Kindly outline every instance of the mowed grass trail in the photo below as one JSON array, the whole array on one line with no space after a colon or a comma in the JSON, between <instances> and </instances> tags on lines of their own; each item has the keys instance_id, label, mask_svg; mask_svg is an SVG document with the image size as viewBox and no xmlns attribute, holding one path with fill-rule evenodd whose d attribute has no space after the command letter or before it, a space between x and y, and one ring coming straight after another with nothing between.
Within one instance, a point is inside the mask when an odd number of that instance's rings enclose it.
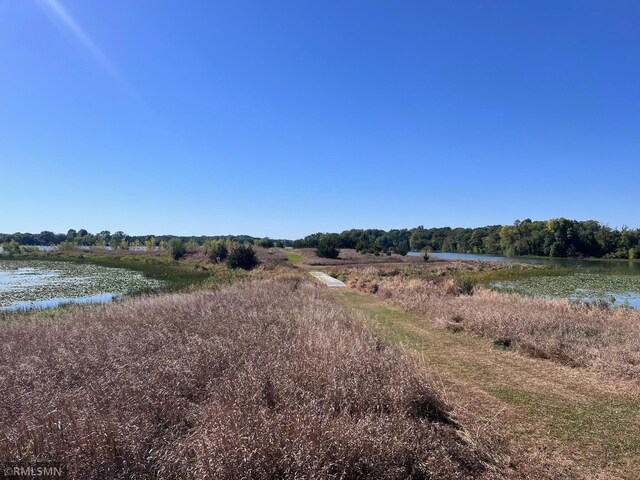
<instances>
[{"instance_id":1,"label":"mowed grass trail","mask_svg":"<svg viewBox=\"0 0 640 480\"><path fill-rule=\"evenodd\" d=\"M512 449L510 453L514 477L521 477L530 464L533 471L526 476L554 478L640 478L640 396L637 384L583 369L567 367L547 360L535 359L513 351L494 347L490 340L438 328L427 319L423 319L387 305L372 295L349 290L333 292L340 303L346 310L360 312L374 322L383 338L414 352L423 359L424 369L441 381L454 415L468 429L486 429L504 433Z\"/></svg>"},{"instance_id":2,"label":"mowed grass trail","mask_svg":"<svg viewBox=\"0 0 640 480\"><path fill-rule=\"evenodd\" d=\"M294 265L300 262L303 258L302 254L295 252L287 252L286 255L287 260L289 263Z\"/></svg>"}]
</instances>

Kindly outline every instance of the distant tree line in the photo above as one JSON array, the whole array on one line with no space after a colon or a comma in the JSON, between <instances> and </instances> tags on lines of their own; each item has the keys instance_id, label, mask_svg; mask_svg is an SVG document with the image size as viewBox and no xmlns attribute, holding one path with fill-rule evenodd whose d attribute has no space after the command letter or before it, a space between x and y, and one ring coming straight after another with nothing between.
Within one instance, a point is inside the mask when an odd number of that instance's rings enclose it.
<instances>
[{"instance_id":1,"label":"distant tree line","mask_svg":"<svg viewBox=\"0 0 640 480\"><path fill-rule=\"evenodd\" d=\"M398 253L403 255L410 251L442 251L464 253L497 254L511 256L587 257L631 259L640 258L640 229L613 229L596 221L579 221L560 218L546 221L533 221L529 219L517 221L512 225L495 225L477 228L425 228L421 226L411 229L396 229L387 231L374 229L354 229L336 233L317 233L292 242L295 248L313 248L317 249L329 243L336 248L354 248L361 252L379 254Z\"/></svg>"},{"instance_id":2,"label":"distant tree line","mask_svg":"<svg viewBox=\"0 0 640 480\"><path fill-rule=\"evenodd\" d=\"M148 249L169 247L171 240L178 239L185 243L188 249L200 246L206 247L213 242L219 241L260 246L265 248L280 247L313 248L327 256L333 256L338 249L353 248L364 253L382 254L397 253L403 255L410 251L443 251L465 253L498 254L512 256L587 257L606 258L640 258L640 229L613 229L596 221L579 221L559 218L546 221L518 220L512 225L495 225L477 228L425 228L421 226L411 229L395 229L387 231L376 229L353 229L337 233L316 233L295 241L260 238L244 235L183 237L170 235L158 235L130 236L121 231L114 232L104 231L93 234L84 229L70 230L65 234L44 231L37 234L27 233L0 234L0 245L13 248L20 246L58 246L62 249L72 248L76 246L94 246L126 249L143 245Z\"/></svg>"},{"instance_id":3,"label":"distant tree line","mask_svg":"<svg viewBox=\"0 0 640 480\"><path fill-rule=\"evenodd\" d=\"M13 243L22 246L58 246L63 249L79 246L100 247L110 247L114 249L125 249L144 246L149 250L156 247L167 248L172 239L179 239L183 242L192 245L201 246L208 242L220 240L243 244L247 244L266 247L264 248L291 246L292 242L288 240L273 240L269 238L258 238L246 235L210 236L186 237L170 235L153 235L133 236L120 231L113 232L105 231L93 234L84 229L77 230L69 229L66 234L43 231L39 233L24 233L0 234L0 245Z\"/></svg>"}]
</instances>

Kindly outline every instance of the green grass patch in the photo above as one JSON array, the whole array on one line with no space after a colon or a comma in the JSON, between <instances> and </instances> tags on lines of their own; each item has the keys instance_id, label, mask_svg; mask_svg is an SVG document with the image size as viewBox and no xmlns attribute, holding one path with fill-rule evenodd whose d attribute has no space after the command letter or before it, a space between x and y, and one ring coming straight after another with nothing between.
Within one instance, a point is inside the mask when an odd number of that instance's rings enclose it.
<instances>
[{"instance_id":1,"label":"green grass patch","mask_svg":"<svg viewBox=\"0 0 640 480\"><path fill-rule=\"evenodd\" d=\"M294 252L287 252L286 254L287 260L289 263L294 264L299 263L303 258L302 254Z\"/></svg>"},{"instance_id":2,"label":"green grass patch","mask_svg":"<svg viewBox=\"0 0 640 480\"><path fill-rule=\"evenodd\" d=\"M508 403L524 406L533 407L537 407L544 401L538 393L518 388L510 387L491 387L487 388L487 392L499 399Z\"/></svg>"},{"instance_id":3,"label":"green grass patch","mask_svg":"<svg viewBox=\"0 0 640 480\"><path fill-rule=\"evenodd\" d=\"M484 341L462 333L451 333L412 315L385 305L372 296L352 291L341 291L335 293L339 301L345 308L362 312L376 322L380 334L389 342L416 351L433 366L449 371L455 377L480 389L507 404L523 408L525 421L508 426L509 430L526 437L539 435L539 421L548 435L563 442L584 442L584 452L603 450L615 455L640 452L640 400L623 394L612 397L580 388L577 400L564 394L567 387L571 391L572 377L558 378L557 389L552 385L540 388L533 381L528 389L526 384L508 383L511 370L517 380L530 368L527 362L521 363L516 360L513 353L497 348L483 348ZM544 368L545 363L541 363L539 368Z\"/></svg>"},{"instance_id":4,"label":"green grass patch","mask_svg":"<svg viewBox=\"0 0 640 480\"><path fill-rule=\"evenodd\" d=\"M552 431L553 435L575 439L587 437L595 439L607 439L607 444L612 448L618 450L631 450L636 451L640 450L640 402L634 399L622 398L612 398L610 399L600 399L584 405L576 405L561 412L559 419Z\"/></svg>"}]
</instances>

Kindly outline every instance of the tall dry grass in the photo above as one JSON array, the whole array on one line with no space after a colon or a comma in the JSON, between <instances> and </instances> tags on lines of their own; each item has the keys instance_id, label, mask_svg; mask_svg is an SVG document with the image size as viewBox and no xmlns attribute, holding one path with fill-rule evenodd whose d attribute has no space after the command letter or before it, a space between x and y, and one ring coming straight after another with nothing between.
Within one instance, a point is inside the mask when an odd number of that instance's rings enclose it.
<instances>
[{"instance_id":1,"label":"tall dry grass","mask_svg":"<svg viewBox=\"0 0 640 480\"><path fill-rule=\"evenodd\" d=\"M586 367L640 380L640 311L574 302L566 300L501 293L484 288L478 288L470 295L462 294L458 285L444 274L439 281L418 279L413 274L402 269L379 271L372 267L364 269L351 269L342 272L350 286L376 295L422 317L454 331L464 331L492 338L497 344L518 349L532 356L551 359L573 366Z\"/></svg>"},{"instance_id":2,"label":"tall dry grass","mask_svg":"<svg viewBox=\"0 0 640 480\"><path fill-rule=\"evenodd\" d=\"M133 299L126 302L76 311L55 322L30 321L0 325L0 461L46 460L66 462L72 478L358 478L474 478L492 475L486 467L488 445L469 444L449 419L431 384L398 351L380 342L360 320L334 307L316 285L294 278L283 278L224 290Z\"/></svg>"}]
</instances>

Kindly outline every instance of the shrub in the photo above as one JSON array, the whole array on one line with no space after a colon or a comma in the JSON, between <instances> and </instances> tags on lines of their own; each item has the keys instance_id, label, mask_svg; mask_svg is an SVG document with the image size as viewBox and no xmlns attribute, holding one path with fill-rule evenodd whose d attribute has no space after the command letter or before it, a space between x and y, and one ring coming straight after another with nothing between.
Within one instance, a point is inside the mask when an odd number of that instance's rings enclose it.
<instances>
[{"instance_id":1,"label":"shrub","mask_svg":"<svg viewBox=\"0 0 640 480\"><path fill-rule=\"evenodd\" d=\"M227 259L228 254L228 250L227 243L223 240L218 240L210 242L210 243L206 250L206 254L212 262L217 263L222 262Z\"/></svg>"},{"instance_id":2,"label":"shrub","mask_svg":"<svg viewBox=\"0 0 640 480\"><path fill-rule=\"evenodd\" d=\"M394 249L394 253L398 254L402 256L406 256L409 250L409 246L407 242L403 241L398 244Z\"/></svg>"},{"instance_id":3,"label":"shrub","mask_svg":"<svg viewBox=\"0 0 640 480\"><path fill-rule=\"evenodd\" d=\"M323 258L327 258L334 259L339 257L339 251L336 247L336 243L333 239L326 237L321 238L315 251L317 256Z\"/></svg>"},{"instance_id":4,"label":"shrub","mask_svg":"<svg viewBox=\"0 0 640 480\"><path fill-rule=\"evenodd\" d=\"M251 270L258 264L258 260L254 250L251 245L237 244L231 250L228 256L227 265L231 268L235 269L240 268L246 270Z\"/></svg>"},{"instance_id":5,"label":"shrub","mask_svg":"<svg viewBox=\"0 0 640 480\"><path fill-rule=\"evenodd\" d=\"M475 289L475 283L473 279L469 278L460 278L457 282L457 286L459 287L462 294L467 295L472 295Z\"/></svg>"},{"instance_id":6,"label":"shrub","mask_svg":"<svg viewBox=\"0 0 640 480\"><path fill-rule=\"evenodd\" d=\"M275 247L274 246L274 241L268 237L265 237L257 242L257 245L267 249Z\"/></svg>"},{"instance_id":7,"label":"shrub","mask_svg":"<svg viewBox=\"0 0 640 480\"><path fill-rule=\"evenodd\" d=\"M156 245L156 238L152 236L145 241L145 246L147 251L153 251Z\"/></svg>"},{"instance_id":8,"label":"shrub","mask_svg":"<svg viewBox=\"0 0 640 480\"><path fill-rule=\"evenodd\" d=\"M3 253L10 255L16 254L20 253L21 249L19 244L14 240L10 240L12 241L4 243L2 245L3 249Z\"/></svg>"},{"instance_id":9,"label":"shrub","mask_svg":"<svg viewBox=\"0 0 640 480\"><path fill-rule=\"evenodd\" d=\"M198 247L198 244L194 238L191 238L187 244L186 247L187 251L192 252L196 251Z\"/></svg>"},{"instance_id":10,"label":"shrub","mask_svg":"<svg viewBox=\"0 0 640 480\"><path fill-rule=\"evenodd\" d=\"M69 241L65 240L58 245L59 250L62 251L70 251L77 247L77 243L73 241Z\"/></svg>"},{"instance_id":11,"label":"shrub","mask_svg":"<svg viewBox=\"0 0 640 480\"><path fill-rule=\"evenodd\" d=\"M178 260L183 257L186 253L186 247L183 241L179 238L175 238L170 241L169 245L171 253L171 255L174 260Z\"/></svg>"}]
</instances>

